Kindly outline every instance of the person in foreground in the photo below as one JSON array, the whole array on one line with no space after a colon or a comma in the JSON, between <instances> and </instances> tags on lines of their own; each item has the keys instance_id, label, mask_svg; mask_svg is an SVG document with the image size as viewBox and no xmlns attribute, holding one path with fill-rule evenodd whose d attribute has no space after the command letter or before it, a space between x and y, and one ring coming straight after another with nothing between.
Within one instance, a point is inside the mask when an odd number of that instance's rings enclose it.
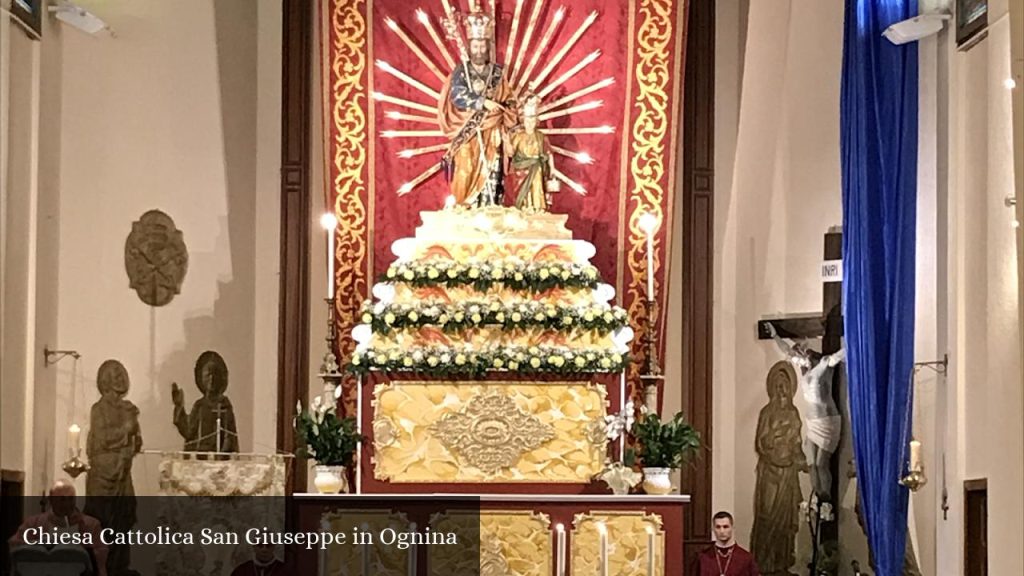
<instances>
[{"instance_id":1,"label":"person in foreground","mask_svg":"<svg viewBox=\"0 0 1024 576\"><path fill-rule=\"evenodd\" d=\"M49 511L26 518L9 542L12 550L25 546L30 546L34 542L25 542L26 531L32 530L33 535L43 533L48 534L64 532L90 533L92 544L82 546L93 559L97 576L107 576L106 566L108 549L100 538L101 524L97 519L81 512L76 505L76 491L74 485L65 480L57 480L49 491ZM35 539L43 539L37 535Z\"/></svg>"},{"instance_id":2,"label":"person in foreground","mask_svg":"<svg viewBox=\"0 0 1024 576\"><path fill-rule=\"evenodd\" d=\"M751 553L736 544L733 534L733 517L729 512L721 511L714 515L713 520L715 544L699 554L694 569L690 572L698 576L761 576Z\"/></svg>"}]
</instances>

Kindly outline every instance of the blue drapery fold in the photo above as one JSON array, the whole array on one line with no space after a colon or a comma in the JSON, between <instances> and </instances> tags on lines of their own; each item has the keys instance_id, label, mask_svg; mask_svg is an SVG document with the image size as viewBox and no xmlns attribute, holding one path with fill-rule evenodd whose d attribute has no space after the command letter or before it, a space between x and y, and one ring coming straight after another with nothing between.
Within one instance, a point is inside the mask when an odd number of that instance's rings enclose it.
<instances>
[{"instance_id":1,"label":"blue drapery fold","mask_svg":"<svg viewBox=\"0 0 1024 576\"><path fill-rule=\"evenodd\" d=\"M843 208L844 322L853 442L865 525L879 576L901 575L907 523L908 491L897 482L905 469L907 419L914 346L916 195L918 104L918 56L916 42L895 47L880 35L888 25L917 15L917 0L847 0L845 26L841 97L841 157Z\"/></svg>"}]
</instances>

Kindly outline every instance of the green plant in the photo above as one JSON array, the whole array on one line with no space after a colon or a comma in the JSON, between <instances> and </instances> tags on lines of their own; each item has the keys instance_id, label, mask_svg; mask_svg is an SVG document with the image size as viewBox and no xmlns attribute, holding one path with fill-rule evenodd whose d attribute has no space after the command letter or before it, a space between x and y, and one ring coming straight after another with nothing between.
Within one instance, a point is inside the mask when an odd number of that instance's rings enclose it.
<instances>
[{"instance_id":1,"label":"green plant","mask_svg":"<svg viewBox=\"0 0 1024 576\"><path fill-rule=\"evenodd\" d=\"M358 431L355 418L351 417L339 418L332 403L324 402L318 395L307 412L301 409L301 405L297 406L298 413L295 420L295 428L301 442L298 455L304 457L312 457L319 465L334 466L350 466L359 441L363 439Z\"/></svg>"},{"instance_id":2,"label":"green plant","mask_svg":"<svg viewBox=\"0 0 1024 576\"><path fill-rule=\"evenodd\" d=\"M686 422L681 411L668 421L663 423L657 413L649 413L637 420L632 427L632 433L637 443L637 455L643 467L650 468L665 468L676 469L688 461L699 449L701 445L700 434Z\"/></svg>"}]
</instances>

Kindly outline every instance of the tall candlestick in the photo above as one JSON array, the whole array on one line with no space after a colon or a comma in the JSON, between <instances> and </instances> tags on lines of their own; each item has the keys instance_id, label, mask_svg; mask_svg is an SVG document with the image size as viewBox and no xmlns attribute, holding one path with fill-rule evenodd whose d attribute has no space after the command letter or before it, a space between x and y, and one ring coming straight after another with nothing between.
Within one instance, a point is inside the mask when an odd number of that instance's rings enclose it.
<instances>
[{"instance_id":1,"label":"tall candlestick","mask_svg":"<svg viewBox=\"0 0 1024 576\"><path fill-rule=\"evenodd\" d=\"M921 467L921 442L913 439L910 443L910 470L919 470Z\"/></svg>"},{"instance_id":2,"label":"tall candlestick","mask_svg":"<svg viewBox=\"0 0 1024 576\"><path fill-rule=\"evenodd\" d=\"M72 424L68 430L68 448L76 453L80 450L80 440L81 428L76 424Z\"/></svg>"},{"instance_id":3,"label":"tall candlestick","mask_svg":"<svg viewBox=\"0 0 1024 576\"><path fill-rule=\"evenodd\" d=\"M599 534L599 572L600 576L608 576L609 572L608 561L607 528L603 522L599 522L597 525L597 529Z\"/></svg>"},{"instance_id":4,"label":"tall candlestick","mask_svg":"<svg viewBox=\"0 0 1024 576\"><path fill-rule=\"evenodd\" d=\"M222 446L221 442L222 442L221 438L222 424L221 418L218 414L216 421L216 452L220 453Z\"/></svg>"},{"instance_id":5,"label":"tall candlestick","mask_svg":"<svg viewBox=\"0 0 1024 576\"><path fill-rule=\"evenodd\" d=\"M565 576L566 535L563 523L556 526L557 544L556 576Z\"/></svg>"},{"instance_id":6,"label":"tall candlestick","mask_svg":"<svg viewBox=\"0 0 1024 576\"><path fill-rule=\"evenodd\" d=\"M655 550L656 546L655 531L650 525L646 527L648 537L647 542L647 576L654 576L655 572Z\"/></svg>"}]
</instances>

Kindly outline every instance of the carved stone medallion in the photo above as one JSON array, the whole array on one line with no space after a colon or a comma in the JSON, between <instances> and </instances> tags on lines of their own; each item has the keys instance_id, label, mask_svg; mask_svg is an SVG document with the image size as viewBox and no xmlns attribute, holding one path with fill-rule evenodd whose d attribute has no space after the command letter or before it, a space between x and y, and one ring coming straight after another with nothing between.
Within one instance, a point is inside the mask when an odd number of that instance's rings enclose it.
<instances>
[{"instance_id":1,"label":"carved stone medallion","mask_svg":"<svg viewBox=\"0 0 1024 576\"><path fill-rule=\"evenodd\" d=\"M490 474L515 465L522 455L553 439L555 435L554 429L519 408L511 398L496 391L488 391L473 397L461 411L446 414L431 427L432 432L446 448L459 455L470 464Z\"/></svg>"},{"instance_id":2,"label":"carved stone medallion","mask_svg":"<svg viewBox=\"0 0 1024 576\"><path fill-rule=\"evenodd\" d=\"M162 306L168 304L179 292L188 268L188 256L182 233L176 227L172 219L166 214L158 210L150 210L132 225L132 230L125 243L125 268L130 281L130 287L135 290L142 301L151 306Z\"/></svg>"}]
</instances>

